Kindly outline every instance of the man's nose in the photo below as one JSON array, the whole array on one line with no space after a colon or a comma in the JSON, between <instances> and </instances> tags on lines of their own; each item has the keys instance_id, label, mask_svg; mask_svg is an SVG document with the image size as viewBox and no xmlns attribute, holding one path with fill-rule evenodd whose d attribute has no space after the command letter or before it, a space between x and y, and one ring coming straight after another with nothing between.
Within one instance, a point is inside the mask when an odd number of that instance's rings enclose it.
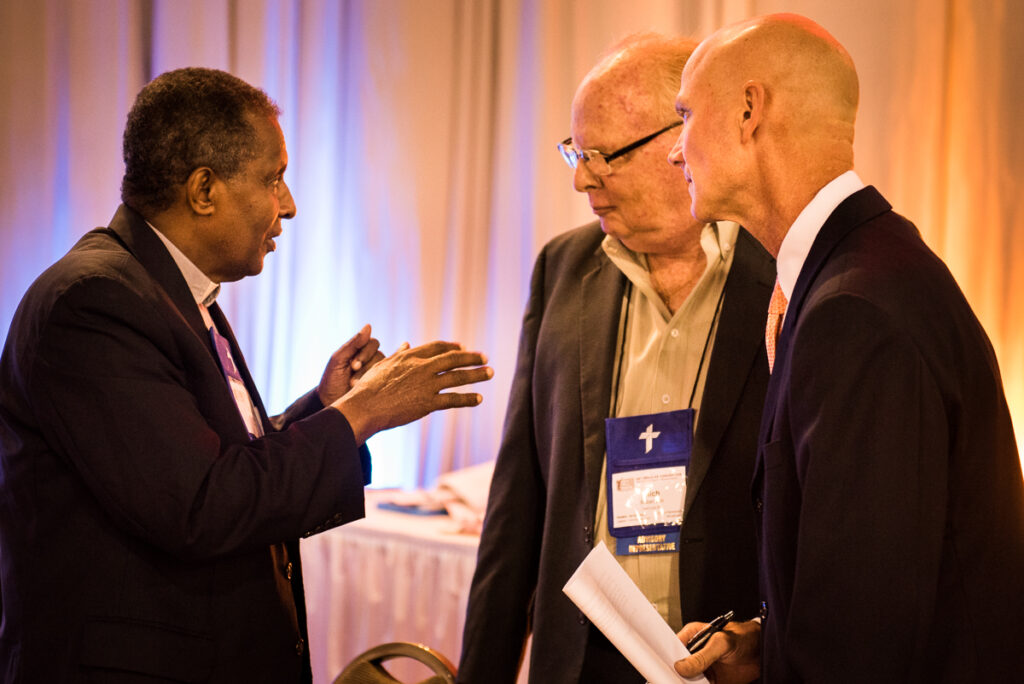
<instances>
[{"instance_id":1,"label":"man's nose","mask_svg":"<svg viewBox=\"0 0 1024 684\"><path fill-rule=\"evenodd\" d=\"M682 150L682 134L680 134L670 151L668 157L668 162L675 166L683 166L685 162Z\"/></svg>"},{"instance_id":2,"label":"man's nose","mask_svg":"<svg viewBox=\"0 0 1024 684\"><path fill-rule=\"evenodd\" d=\"M279 188L279 194L280 204L279 217L289 219L294 218L297 212L297 208L288 186L282 178Z\"/></svg>"},{"instance_id":3,"label":"man's nose","mask_svg":"<svg viewBox=\"0 0 1024 684\"><path fill-rule=\"evenodd\" d=\"M592 172L583 160L579 160L574 171L574 189L579 192L585 192L590 189L599 187L601 183L600 178Z\"/></svg>"}]
</instances>

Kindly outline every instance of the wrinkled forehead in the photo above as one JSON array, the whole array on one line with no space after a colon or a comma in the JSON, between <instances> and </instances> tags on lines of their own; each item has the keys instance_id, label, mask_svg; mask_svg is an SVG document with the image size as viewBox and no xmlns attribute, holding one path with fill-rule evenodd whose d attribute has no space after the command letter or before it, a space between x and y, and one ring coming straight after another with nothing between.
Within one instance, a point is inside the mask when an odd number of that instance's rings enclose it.
<instances>
[{"instance_id":1,"label":"wrinkled forehead","mask_svg":"<svg viewBox=\"0 0 1024 684\"><path fill-rule=\"evenodd\" d=\"M590 147L619 143L625 137L646 134L650 128L662 125L673 115L672 108L663 104L664 97L656 89L659 85L656 79L638 69L624 69L586 78L577 90L572 103L571 120L571 135L578 145Z\"/></svg>"}]
</instances>

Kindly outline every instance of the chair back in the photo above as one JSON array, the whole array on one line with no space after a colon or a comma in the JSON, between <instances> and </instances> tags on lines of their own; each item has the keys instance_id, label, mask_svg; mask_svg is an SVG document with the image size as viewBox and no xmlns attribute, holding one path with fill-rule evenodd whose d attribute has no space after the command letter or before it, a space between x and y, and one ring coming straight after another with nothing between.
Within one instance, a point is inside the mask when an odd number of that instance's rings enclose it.
<instances>
[{"instance_id":1,"label":"chair back","mask_svg":"<svg viewBox=\"0 0 1024 684\"><path fill-rule=\"evenodd\" d=\"M353 659L337 677L332 684L404 684L383 667L384 662L397 658L408 658L418 661L435 674L417 684L455 684L456 667L440 653L422 644L406 642L393 642L371 648Z\"/></svg>"}]
</instances>

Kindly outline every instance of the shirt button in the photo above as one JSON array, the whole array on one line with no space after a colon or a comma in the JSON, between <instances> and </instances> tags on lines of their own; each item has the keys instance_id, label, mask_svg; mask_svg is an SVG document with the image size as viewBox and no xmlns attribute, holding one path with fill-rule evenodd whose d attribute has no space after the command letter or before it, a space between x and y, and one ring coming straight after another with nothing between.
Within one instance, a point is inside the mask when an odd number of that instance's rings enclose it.
<instances>
[{"instance_id":1,"label":"shirt button","mask_svg":"<svg viewBox=\"0 0 1024 684\"><path fill-rule=\"evenodd\" d=\"M295 647L295 651L297 655L302 655L304 651L304 641L301 637L296 643Z\"/></svg>"},{"instance_id":2,"label":"shirt button","mask_svg":"<svg viewBox=\"0 0 1024 684\"><path fill-rule=\"evenodd\" d=\"M293 574L293 565L290 561L286 566L285 570L286 578L291 581Z\"/></svg>"},{"instance_id":3,"label":"shirt button","mask_svg":"<svg viewBox=\"0 0 1024 684\"><path fill-rule=\"evenodd\" d=\"M670 335L671 333L671 337L676 338L677 338L680 334L678 329L672 329Z\"/></svg>"},{"instance_id":4,"label":"shirt button","mask_svg":"<svg viewBox=\"0 0 1024 684\"><path fill-rule=\"evenodd\" d=\"M760 514L763 512L763 502L759 497L755 502L755 508L757 513Z\"/></svg>"},{"instance_id":5,"label":"shirt button","mask_svg":"<svg viewBox=\"0 0 1024 684\"><path fill-rule=\"evenodd\" d=\"M670 401L670 396L669 394L665 394L662 396L662 400L663 404L668 404Z\"/></svg>"}]
</instances>

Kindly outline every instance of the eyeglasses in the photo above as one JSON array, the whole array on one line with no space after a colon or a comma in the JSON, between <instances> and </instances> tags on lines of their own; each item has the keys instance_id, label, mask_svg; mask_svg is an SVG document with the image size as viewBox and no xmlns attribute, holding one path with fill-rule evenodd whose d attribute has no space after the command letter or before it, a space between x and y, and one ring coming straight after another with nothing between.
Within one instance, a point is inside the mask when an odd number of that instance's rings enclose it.
<instances>
[{"instance_id":1,"label":"eyeglasses","mask_svg":"<svg viewBox=\"0 0 1024 684\"><path fill-rule=\"evenodd\" d=\"M599 176L603 176L611 174L610 162L644 145L663 133L682 124L682 119L670 124L647 136L633 142L607 155L595 149L578 150L573 144L571 137L567 138L556 147L570 168L576 169L580 160L586 163L591 172Z\"/></svg>"}]
</instances>

